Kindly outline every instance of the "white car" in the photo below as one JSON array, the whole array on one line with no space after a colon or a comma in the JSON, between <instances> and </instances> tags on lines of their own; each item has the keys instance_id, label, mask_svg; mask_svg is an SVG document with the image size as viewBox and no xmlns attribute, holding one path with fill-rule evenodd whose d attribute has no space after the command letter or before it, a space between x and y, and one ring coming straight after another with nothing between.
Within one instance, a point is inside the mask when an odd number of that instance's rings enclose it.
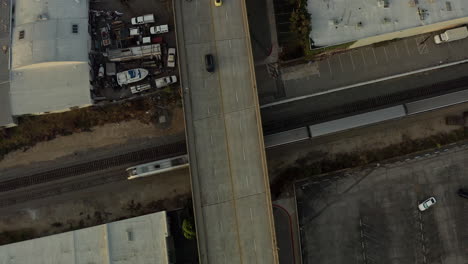
<instances>
[{"instance_id":1,"label":"white car","mask_svg":"<svg viewBox=\"0 0 468 264\"><path fill-rule=\"evenodd\" d=\"M171 67L171 68L175 67L175 61L176 57L175 59L176 49L174 48L169 48L168 50L167 67Z\"/></svg>"},{"instance_id":2,"label":"white car","mask_svg":"<svg viewBox=\"0 0 468 264\"><path fill-rule=\"evenodd\" d=\"M162 25L154 26L150 27L150 34L161 34L169 32L169 28L167 24L166 25Z\"/></svg>"},{"instance_id":3,"label":"white car","mask_svg":"<svg viewBox=\"0 0 468 264\"><path fill-rule=\"evenodd\" d=\"M433 197L431 197L429 198L420 204L419 203L418 208L420 211L424 211L426 210L430 207L436 203L436 199Z\"/></svg>"},{"instance_id":4,"label":"white car","mask_svg":"<svg viewBox=\"0 0 468 264\"><path fill-rule=\"evenodd\" d=\"M155 80L155 84L157 88L162 88L167 86L171 84L173 84L177 82L177 77L174 75L171 76L163 77Z\"/></svg>"},{"instance_id":5,"label":"white car","mask_svg":"<svg viewBox=\"0 0 468 264\"><path fill-rule=\"evenodd\" d=\"M145 15L132 18L131 19L131 24L134 25L140 25L149 23L153 23L155 22L155 18L153 14L149 14Z\"/></svg>"}]
</instances>

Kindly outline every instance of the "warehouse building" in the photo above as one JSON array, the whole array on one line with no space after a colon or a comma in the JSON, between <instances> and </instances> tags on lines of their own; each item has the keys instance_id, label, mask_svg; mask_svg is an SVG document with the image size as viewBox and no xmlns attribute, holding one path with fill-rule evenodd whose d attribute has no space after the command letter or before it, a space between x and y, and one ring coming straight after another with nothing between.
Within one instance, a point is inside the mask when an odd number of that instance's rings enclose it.
<instances>
[{"instance_id":1,"label":"warehouse building","mask_svg":"<svg viewBox=\"0 0 468 264\"><path fill-rule=\"evenodd\" d=\"M161 264L172 263L168 256L171 248L169 232L166 211L151 214L83 229L50 236L6 245L0 247L0 263L70 264L88 263L111 264L115 263L124 264L144 264L148 263Z\"/></svg>"},{"instance_id":2,"label":"warehouse building","mask_svg":"<svg viewBox=\"0 0 468 264\"><path fill-rule=\"evenodd\" d=\"M350 0L346 1L330 0L308 0L308 10L311 15L312 30L310 34L310 38L315 46L330 46L354 41L353 47L357 47L388 40L406 37L468 24L468 1L464 0L407 0L403 1L397 0Z\"/></svg>"},{"instance_id":3,"label":"warehouse building","mask_svg":"<svg viewBox=\"0 0 468 264\"><path fill-rule=\"evenodd\" d=\"M5 105L9 104L10 116L18 116L28 114L39 114L66 111L72 108L88 106L92 104L90 92L90 71L88 55L90 48L90 36L88 32L88 0L16 0L13 7L9 7L14 23L10 28L10 44L7 43L7 52L9 56L8 70L2 62L2 80L5 70L9 71L9 91L7 96L6 88L0 87L1 100L8 103L2 105L7 111L2 113L0 126L6 126L8 122L8 110Z\"/></svg>"},{"instance_id":4,"label":"warehouse building","mask_svg":"<svg viewBox=\"0 0 468 264\"><path fill-rule=\"evenodd\" d=\"M0 47L3 49L0 53L0 127L7 127L16 126L12 117L10 101L9 95L10 89L10 71L9 69L11 52L10 54L10 47L11 25L10 20L11 8L10 4L7 0L4 5L0 5Z\"/></svg>"}]
</instances>

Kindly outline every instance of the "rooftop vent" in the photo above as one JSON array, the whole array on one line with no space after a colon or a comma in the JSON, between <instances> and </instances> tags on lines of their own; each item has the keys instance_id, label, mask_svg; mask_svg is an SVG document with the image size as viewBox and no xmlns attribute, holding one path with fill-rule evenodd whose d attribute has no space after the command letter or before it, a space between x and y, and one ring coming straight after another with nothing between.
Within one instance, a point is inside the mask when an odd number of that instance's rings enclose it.
<instances>
[{"instance_id":1,"label":"rooftop vent","mask_svg":"<svg viewBox=\"0 0 468 264\"><path fill-rule=\"evenodd\" d=\"M38 16L37 20L42 21L48 20L49 19L47 14L42 14L38 15Z\"/></svg>"},{"instance_id":2,"label":"rooftop vent","mask_svg":"<svg viewBox=\"0 0 468 264\"><path fill-rule=\"evenodd\" d=\"M387 0L378 0L377 5L378 3L378 7L387 8L389 7L389 1Z\"/></svg>"},{"instance_id":3,"label":"rooftop vent","mask_svg":"<svg viewBox=\"0 0 468 264\"><path fill-rule=\"evenodd\" d=\"M72 33L77 34L78 34L79 25L77 24L72 24Z\"/></svg>"},{"instance_id":4,"label":"rooftop vent","mask_svg":"<svg viewBox=\"0 0 468 264\"><path fill-rule=\"evenodd\" d=\"M19 33L19 39L24 39L25 35L25 31L23 30L22 29Z\"/></svg>"},{"instance_id":5,"label":"rooftop vent","mask_svg":"<svg viewBox=\"0 0 468 264\"><path fill-rule=\"evenodd\" d=\"M446 7L447 12L448 11L452 11L452 6L450 1L446 1L445 3Z\"/></svg>"}]
</instances>

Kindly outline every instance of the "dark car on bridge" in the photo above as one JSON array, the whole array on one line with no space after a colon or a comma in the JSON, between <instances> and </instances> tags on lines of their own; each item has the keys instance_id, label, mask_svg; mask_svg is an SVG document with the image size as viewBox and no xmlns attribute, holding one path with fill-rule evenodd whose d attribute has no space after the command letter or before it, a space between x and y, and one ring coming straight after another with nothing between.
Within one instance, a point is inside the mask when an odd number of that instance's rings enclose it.
<instances>
[{"instance_id":1,"label":"dark car on bridge","mask_svg":"<svg viewBox=\"0 0 468 264\"><path fill-rule=\"evenodd\" d=\"M206 70L211 73L213 73L215 69L214 60L213 55L211 54L206 54L205 57L205 62Z\"/></svg>"},{"instance_id":2,"label":"dark car on bridge","mask_svg":"<svg viewBox=\"0 0 468 264\"><path fill-rule=\"evenodd\" d=\"M468 200L468 189L459 189L458 191L458 195L464 198L467 198Z\"/></svg>"}]
</instances>

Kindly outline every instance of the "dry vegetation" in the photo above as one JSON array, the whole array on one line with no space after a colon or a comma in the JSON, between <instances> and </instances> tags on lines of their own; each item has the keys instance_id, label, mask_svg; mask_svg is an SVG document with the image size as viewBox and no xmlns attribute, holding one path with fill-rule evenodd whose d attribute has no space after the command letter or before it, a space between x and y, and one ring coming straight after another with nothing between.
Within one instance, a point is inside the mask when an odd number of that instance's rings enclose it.
<instances>
[{"instance_id":1,"label":"dry vegetation","mask_svg":"<svg viewBox=\"0 0 468 264\"><path fill-rule=\"evenodd\" d=\"M74 110L66 112L36 116L23 116L18 119L18 126L12 128L0 130L0 160L7 154L15 150L30 148L39 142L53 139L58 136L69 135L73 133L91 131L92 127L98 126L110 123L116 123L131 120L138 120L147 124L156 121L163 108L169 108L180 107L180 98L177 92L168 92L148 97L140 98L135 100L101 106L96 106Z\"/></svg>"},{"instance_id":2,"label":"dry vegetation","mask_svg":"<svg viewBox=\"0 0 468 264\"><path fill-rule=\"evenodd\" d=\"M350 168L359 167L374 163L387 161L392 162L392 158L400 158L405 155L440 147L449 144L468 139L468 135L463 128L450 133L442 133L426 138L413 140L407 139L398 144L391 145L381 149L359 152L338 154L331 157L323 157L317 158L316 154L312 153L296 160L295 164L284 169L273 181L271 185L272 198L274 199L280 196L284 190L288 189L294 181L299 179L316 176L321 174L333 172Z\"/></svg>"}]
</instances>

